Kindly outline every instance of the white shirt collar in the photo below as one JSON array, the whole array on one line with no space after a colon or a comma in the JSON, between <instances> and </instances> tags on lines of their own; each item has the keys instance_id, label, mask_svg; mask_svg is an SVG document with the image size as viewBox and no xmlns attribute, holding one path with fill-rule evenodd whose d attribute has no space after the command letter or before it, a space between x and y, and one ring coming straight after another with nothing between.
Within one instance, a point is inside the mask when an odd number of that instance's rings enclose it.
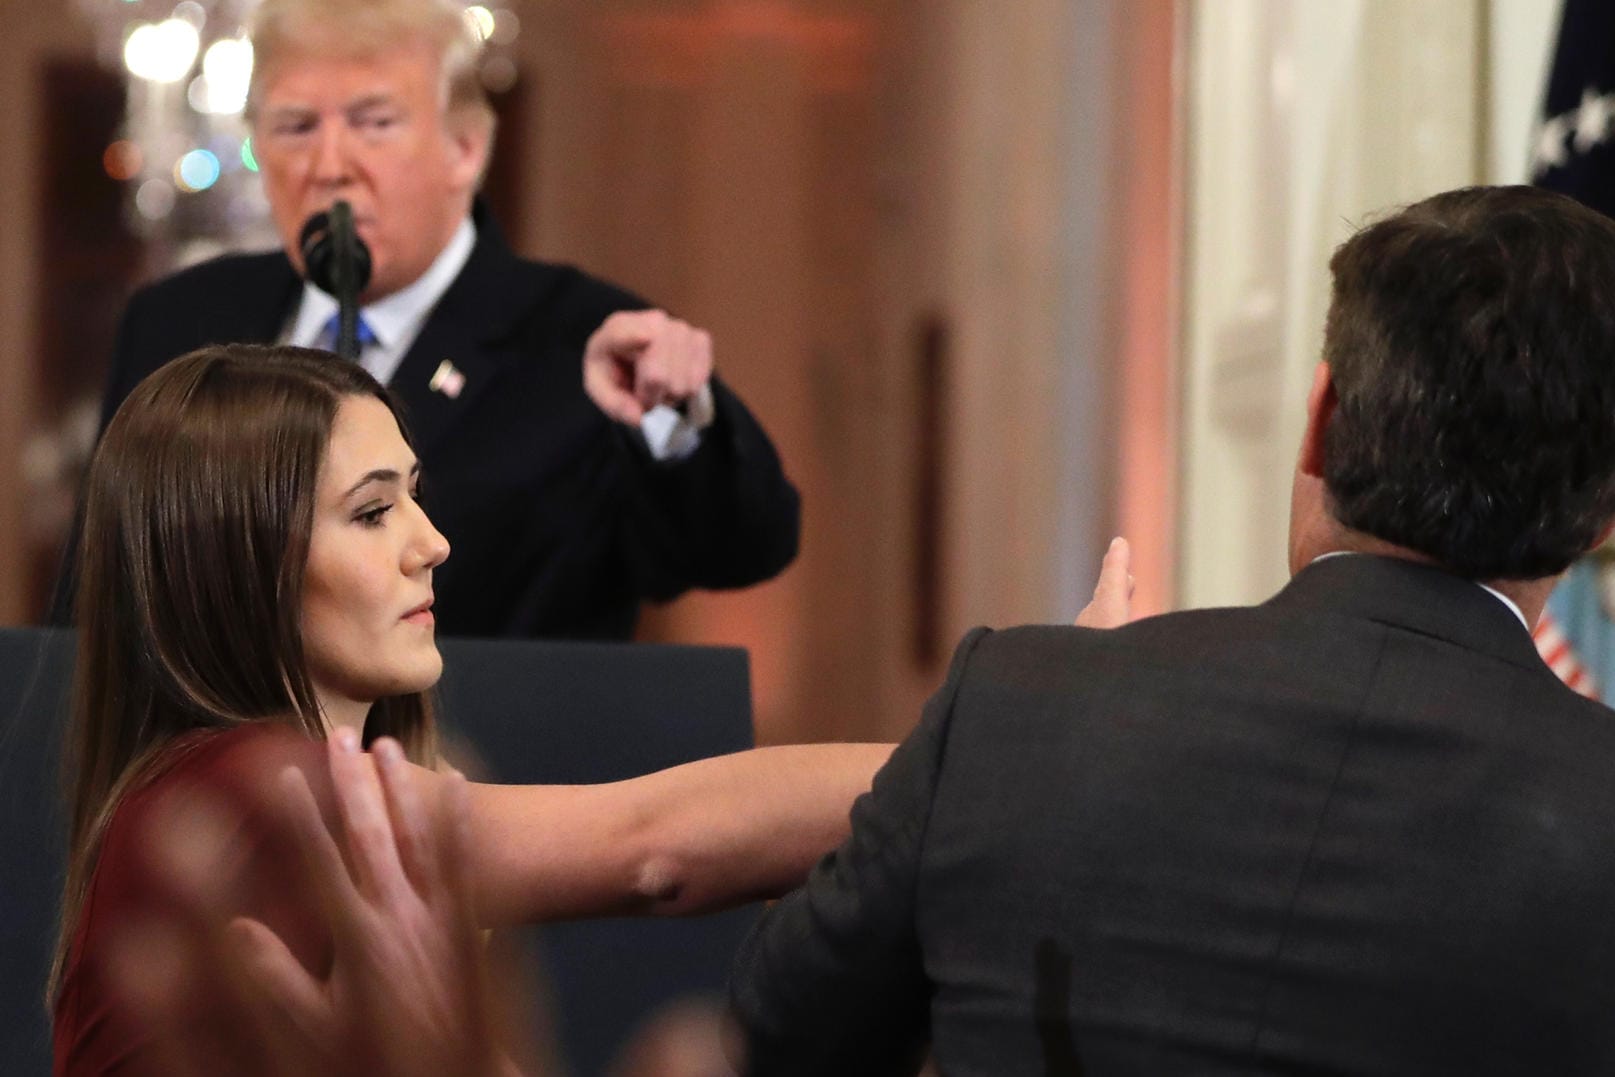
<instances>
[{"instance_id":1,"label":"white shirt collar","mask_svg":"<svg viewBox=\"0 0 1615 1077\"><path fill-rule=\"evenodd\" d=\"M434 307L467 263L476 241L476 229L469 216L462 220L456 231L426 272L406 287L363 307L360 313L375 335L377 343L366 349L362 364L381 381L388 382ZM307 347L316 345L327 323L339 307L336 299L310 282L305 282L299 306L284 340L288 344Z\"/></svg>"},{"instance_id":2,"label":"white shirt collar","mask_svg":"<svg viewBox=\"0 0 1615 1077\"><path fill-rule=\"evenodd\" d=\"M1523 627L1530 633L1531 628L1519 606L1506 595L1486 584L1475 580L1476 585L1496 598L1510 610ZM1354 555L1356 551L1334 550L1320 555L1312 560L1314 564L1331 558Z\"/></svg>"},{"instance_id":3,"label":"white shirt collar","mask_svg":"<svg viewBox=\"0 0 1615 1077\"><path fill-rule=\"evenodd\" d=\"M1529 632L1531 628L1519 606L1505 594L1486 584L1476 582L1484 590L1494 596L1508 608L1525 628Z\"/></svg>"}]
</instances>

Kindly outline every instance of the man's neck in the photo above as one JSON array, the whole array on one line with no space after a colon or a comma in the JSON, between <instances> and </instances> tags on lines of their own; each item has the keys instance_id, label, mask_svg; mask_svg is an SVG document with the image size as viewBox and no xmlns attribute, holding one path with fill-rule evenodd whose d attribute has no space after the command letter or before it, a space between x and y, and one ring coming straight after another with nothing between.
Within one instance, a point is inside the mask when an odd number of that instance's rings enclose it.
<instances>
[{"instance_id":1,"label":"man's neck","mask_svg":"<svg viewBox=\"0 0 1615 1077\"><path fill-rule=\"evenodd\" d=\"M1367 534L1342 527L1335 527L1327 541L1320 540L1302 563L1309 563L1317 558L1333 553L1352 553L1397 558L1445 570L1445 566L1430 556ZM1549 595L1561 577L1557 576L1529 579L1488 579L1474 581L1504 596L1517 607L1529 627L1536 626Z\"/></svg>"}]
</instances>

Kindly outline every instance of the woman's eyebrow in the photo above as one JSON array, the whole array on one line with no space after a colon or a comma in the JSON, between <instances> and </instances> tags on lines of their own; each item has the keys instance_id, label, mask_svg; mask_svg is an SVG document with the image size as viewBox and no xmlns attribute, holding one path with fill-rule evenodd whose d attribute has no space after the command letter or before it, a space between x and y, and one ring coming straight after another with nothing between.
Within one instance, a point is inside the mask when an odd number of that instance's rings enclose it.
<instances>
[{"instance_id":1,"label":"woman's eyebrow","mask_svg":"<svg viewBox=\"0 0 1615 1077\"><path fill-rule=\"evenodd\" d=\"M398 470L389 468L380 468L369 471L347 490L342 495L344 499L351 496L369 483L398 483L402 477ZM412 479L420 473L420 464L417 460L410 469L409 475Z\"/></svg>"}]
</instances>

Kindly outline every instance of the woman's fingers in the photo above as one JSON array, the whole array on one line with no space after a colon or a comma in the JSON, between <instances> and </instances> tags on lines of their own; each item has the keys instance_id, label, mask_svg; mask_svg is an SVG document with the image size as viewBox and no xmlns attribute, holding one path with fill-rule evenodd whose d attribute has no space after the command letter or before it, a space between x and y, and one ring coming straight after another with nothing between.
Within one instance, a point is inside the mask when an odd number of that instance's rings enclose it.
<instances>
[{"instance_id":1,"label":"woman's fingers","mask_svg":"<svg viewBox=\"0 0 1615 1077\"><path fill-rule=\"evenodd\" d=\"M408 886L401 863L387 804L373 758L360 750L357 733L350 729L337 729L328 742L328 758L344 836L352 867L353 881L360 893L375 902L391 904L400 898L400 888Z\"/></svg>"},{"instance_id":2,"label":"woman's fingers","mask_svg":"<svg viewBox=\"0 0 1615 1077\"><path fill-rule=\"evenodd\" d=\"M377 739L371 749L396 846L397 858L409 884L424 895L433 891L440 879L438 837L434 830L431 816L414 772L405 758L401 745L394 738Z\"/></svg>"}]
</instances>

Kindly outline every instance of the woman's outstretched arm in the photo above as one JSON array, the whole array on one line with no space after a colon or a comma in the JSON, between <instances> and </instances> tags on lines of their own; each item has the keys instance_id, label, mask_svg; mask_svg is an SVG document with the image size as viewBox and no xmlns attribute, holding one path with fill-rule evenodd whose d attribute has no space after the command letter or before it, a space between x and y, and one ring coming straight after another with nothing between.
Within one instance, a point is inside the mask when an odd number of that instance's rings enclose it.
<instances>
[{"instance_id":1,"label":"woman's outstretched arm","mask_svg":"<svg viewBox=\"0 0 1615 1077\"><path fill-rule=\"evenodd\" d=\"M478 912L485 924L621 914L683 914L703 912L780 894L802 883L811 866L848 836L850 807L892 752L892 744L841 744L769 747L698 761L621 782L587 786L471 786L470 874L476 887ZM1078 625L1103 628L1124 624L1131 616L1130 548L1118 539L1107 549L1092 602L1078 619Z\"/></svg>"},{"instance_id":2,"label":"woman's outstretched arm","mask_svg":"<svg viewBox=\"0 0 1615 1077\"><path fill-rule=\"evenodd\" d=\"M852 800L869 789L872 777L893 750L890 744L822 744L763 748L689 763L621 782L583 786L471 785L469 866L483 923L492 924L590 916L699 913L780 894L802 883L811 865L847 837Z\"/></svg>"}]
</instances>

